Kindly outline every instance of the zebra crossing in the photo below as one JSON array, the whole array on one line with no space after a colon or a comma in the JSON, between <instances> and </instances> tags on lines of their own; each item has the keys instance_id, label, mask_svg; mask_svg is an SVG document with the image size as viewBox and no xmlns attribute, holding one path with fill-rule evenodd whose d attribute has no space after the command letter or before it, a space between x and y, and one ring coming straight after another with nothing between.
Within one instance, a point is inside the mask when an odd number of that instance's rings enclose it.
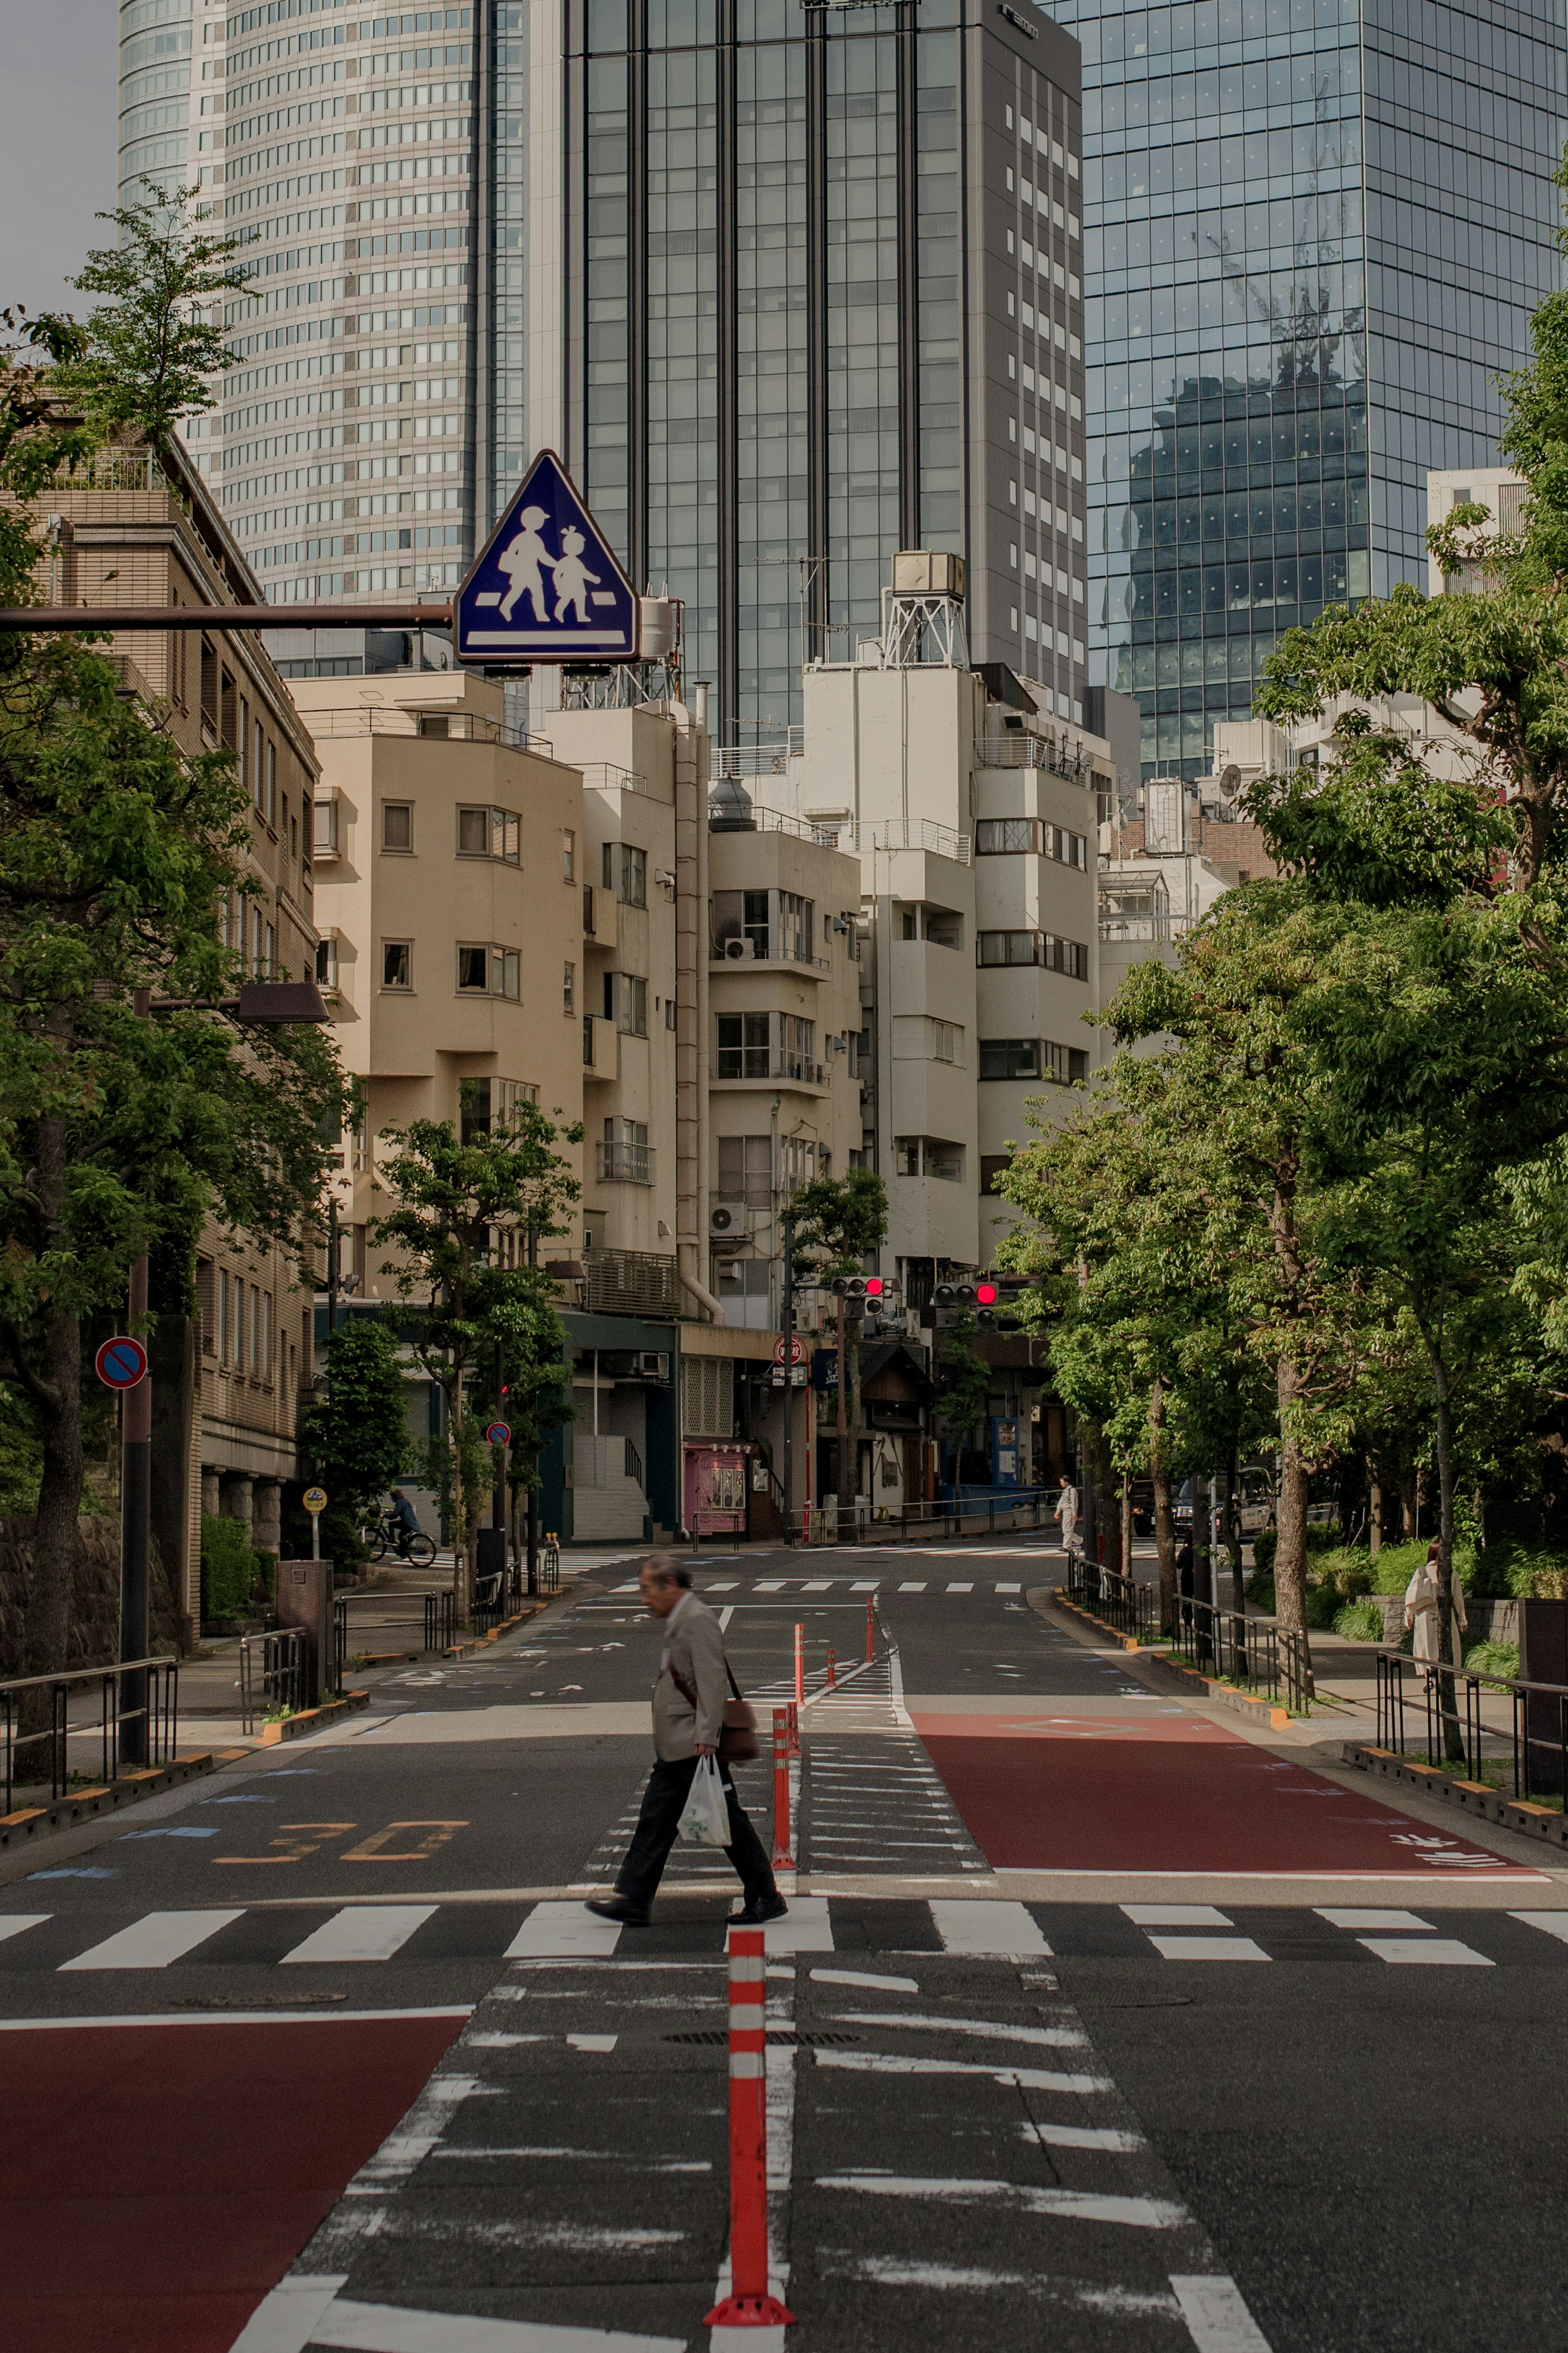
<instances>
[{"instance_id":1,"label":"zebra crossing","mask_svg":"<svg viewBox=\"0 0 1568 2353\"><path fill-rule=\"evenodd\" d=\"M1016 1597L1024 1590L1022 1580L937 1579L900 1577L795 1577L702 1578L696 1588L701 1598L743 1594L766 1598L787 1595L793 1599L835 1593L850 1596L938 1594L969 1596L979 1591ZM609 1588L611 1598L637 1595L639 1588L634 1581Z\"/></svg>"},{"instance_id":2,"label":"zebra crossing","mask_svg":"<svg viewBox=\"0 0 1568 2353\"><path fill-rule=\"evenodd\" d=\"M1426 1914L1382 1906L1219 1906L1135 1903L1063 1905L967 1891L956 1870L951 1895L795 1895L788 1917L769 1931L771 1949L846 1956L958 1954L979 1957L1211 1967L1223 1964L1451 1968L1531 1967L1568 1970L1568 1910L1455 1910ZM659 1964L722 1957L725 1908L674 1902L682 1887L668 1881L652 1929L627 1929L587 1912L580 1896L512 1902L464 1898L417 1903L278 1907L153 1910L122 1921L90 1914L0 1915L0 1984L35 1974L156 1973L186 1967L251 1968L552 1959L647 1957ZM910 1876L931 1877L924 1852L910 1857Z\"/></svg>"}]
</instances>

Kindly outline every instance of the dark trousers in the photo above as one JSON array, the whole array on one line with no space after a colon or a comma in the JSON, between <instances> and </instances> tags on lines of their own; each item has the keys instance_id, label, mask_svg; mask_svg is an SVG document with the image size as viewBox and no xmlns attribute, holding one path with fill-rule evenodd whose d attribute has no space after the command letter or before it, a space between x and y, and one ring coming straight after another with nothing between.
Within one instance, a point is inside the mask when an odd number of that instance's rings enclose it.
<instances>
[{"instance_id":1,"label":"dark trousers","mask_svg":"<svg viewBox=\"0 0 1568 2353\"><path fill-rule=\"evenodd\" d=\"M644 1792L638 1822L616 1882L616 1894L643 1911L650 1907L676 1836L699 1760L695 1757L655 1763ZM727 1799L731 1839L724 1851L740 1878L747 1902L775 1893L773 1870L764 1849L737 1798L727 1764L719 1767Z\"/></svg>"}]
</instances>

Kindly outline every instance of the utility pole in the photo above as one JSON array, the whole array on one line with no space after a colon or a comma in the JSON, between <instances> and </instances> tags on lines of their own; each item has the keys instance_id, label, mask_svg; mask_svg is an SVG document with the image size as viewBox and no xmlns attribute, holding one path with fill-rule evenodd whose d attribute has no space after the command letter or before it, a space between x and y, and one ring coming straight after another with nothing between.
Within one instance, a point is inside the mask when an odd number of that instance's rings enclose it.
<instances>
[{"instance_id":1,"label":"utility pole","mask_svg":"<svg viewBox=\"0 0 1568 2353\"><path fill-rule=\"evenodd\" d=\"M784 1475L785 1544L794 1544L794 1446L793 1442L794 1386L793 1344L795 1330L795 1218L787 1209L782 1219L784 1241L782 1310L784 1388Z\"/></svg>"},{"instance_id":2,"label":"utility pole","mask_svg":"<svg viewBox=\"0 0 1568 2353\"><path fill-rule=\"evenodd\" d=\"M527 1504L527 1593L531 1598L537 1596L539 1560L539 1458L541 1450L536 1428ZM528 1261L531 1269L537 1266L538 1229L530 1223L527 1231ZM540 1394L535 1389L531 1394L531 1410L538 1413ZM597 1402L597 1391L595 1387L595 1407Z\"/></svg>"},{"instance_id":3,"label":"utility pole","mask_svg":"<svg viewBox=\"0 0 1568 2353\"><path fill-rule=\"evenodd\" d=\"M153 1381L151 1370L122 1396L121 1405L121 1556L120 1657L122 1662L147 1658L150 1641L149 1594ZM142 1767L150 1762L149 1691L147 1671L143 1669L121 1680L120 1710L128 1719L119 1733L118 1750L121 1766ZM143 1337L148 1306L149 1264L145 1254L132 1263L129 1281L129 1330L132 1336ZM135 1000L138 1012L150 1012L150 994L138 990Z\"/></svg>"},{"instance_id":4,"label":"utility pole","mask_svg":"<svg viewBox=\"0 0 1568 2353\"><path fill-rule=\"evenodd\" d=\"M837 1473L836 1535L841 1531L844 1523L847 1451L847 1303L845 1294L837 1296Z\"/></svg>"}]
</instances>

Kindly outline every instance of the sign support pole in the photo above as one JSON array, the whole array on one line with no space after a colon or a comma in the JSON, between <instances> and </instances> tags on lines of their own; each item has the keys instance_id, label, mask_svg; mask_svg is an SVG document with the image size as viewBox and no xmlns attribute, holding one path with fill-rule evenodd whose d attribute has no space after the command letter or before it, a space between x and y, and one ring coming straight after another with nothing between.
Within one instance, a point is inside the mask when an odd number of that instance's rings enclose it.
<instances>
[{"instance_id":1,"label":"sign support pole","mask_svg":"<svg viewBox=\"0 0 1568 2353\"><path fill-rule=\"evenodd\" d=\"M149 1597L153 1379L150 1371L123 1394L121 1403L121 1545L120 1660L144 1660L150 1653ZM145 1669L120 1680L120 1714L128 1718L118 1733L117 1751L120 1766L144 1767L150 1760L149 1690ZM150 1264L144 1253L131 1266L128 1290L129 1328L133 1336L142 1337L146 1326ZM133 998L134 1011L142 1018L151 1017L151 993L137 989Z\"/></svg>"},{"instance_id":2,"label":"sign support pole","mask_svg":"<svg viewBox=\"0 0 1568 2353\"><path fill-rule=\"evenodd\" d=\"M795 1540L794 1430L795 1219L787 1210L782 1219L784 1240L782 1314L784 1371L784 1542L792 1546Z\"/></svg>"}]
</instances>

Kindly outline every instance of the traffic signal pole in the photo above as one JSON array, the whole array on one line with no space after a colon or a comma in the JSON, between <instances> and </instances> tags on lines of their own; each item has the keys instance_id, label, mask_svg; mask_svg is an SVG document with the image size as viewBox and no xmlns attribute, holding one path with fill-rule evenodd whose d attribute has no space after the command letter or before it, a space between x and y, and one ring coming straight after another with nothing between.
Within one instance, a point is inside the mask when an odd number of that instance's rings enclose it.
<instances>
[{"instance_id":1,"label":"traffic signal pole","mask_svg":"<svg viewBox=\"0 0 1568 2353\"><path fill-rule=\"evenodd\" d=\"M787 1210L781 1220L784 1236L783 1276L781 1315L783 1329L784 1390L784 1542L792 1546L795 1540L794 1449L793 1440L794 1399L795 1270L794 1266L795 1219Z\"/></svg>"},{"instance_id":2,"label":"traffic signal pole","mask_svg":"<svg viewBox=\"0 0 1568 2353\"><path fill-rule=\"evenodd\" d=\"M842 1530L846 1500L846 1484L847 1463L847 1303L843 1293L837 1297L837 1535Z\"/></svg>"}]
</instances>

